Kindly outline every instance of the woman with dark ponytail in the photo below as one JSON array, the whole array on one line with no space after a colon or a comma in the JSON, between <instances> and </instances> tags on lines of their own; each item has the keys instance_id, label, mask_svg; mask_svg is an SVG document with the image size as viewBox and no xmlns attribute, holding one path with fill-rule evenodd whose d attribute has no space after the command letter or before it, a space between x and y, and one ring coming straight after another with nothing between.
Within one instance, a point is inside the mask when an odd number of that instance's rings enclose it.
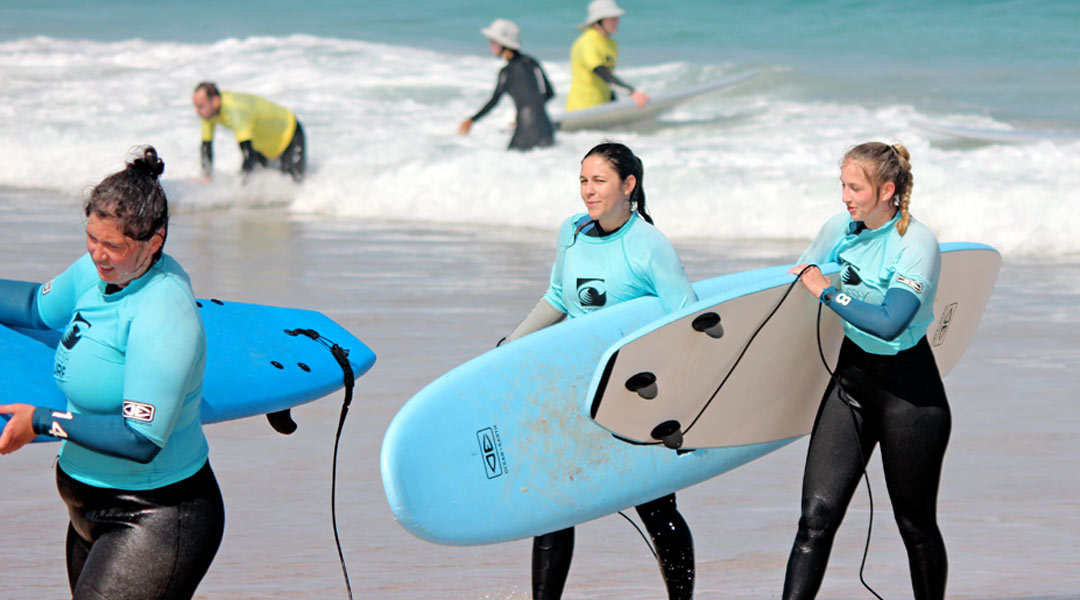
<instances>
[{"instance_id":1,"label":"woman with dark ponytail","mask_svg":"<svg viewBox=\"0 0 1080 600\"><path fill-rule=\"evenodd\" d=\"M21 327L66 329L55 355L54 377L68 400L67 411L60 412L21 403L0 405L0 413L11 416L0 437L0 455L14 452L40 434L62 439L56 468L57 486L70 515L65 554L73 599L190 599L209 567L223 537L224 509L218 484L208 462L208 447L199 418L207 342L188 276L174 259L163 252L169 217L166 197L158 179L165 167L153 147L147 147L123 170L107 177L93 189L85 204L87 253L45 285L0 279L0 322Z\"/></svg>"},{"instance_id":2,"label":"woman with dark ponytail","mask_svg":"<svg viewBox=\"0 0 1080 600\"><path fill-rule=\"evenodd\" d=\"M913 183L909 152L902 146L870 141L850 149L841 163L842 200L848 210L827 221L793 269L809 292L841 317L845 332L833 379L824 393L812 431L803 479L802 513L787 568L782 598L787 600L815 598L823 578L834 537L874 447L880 445L885 477L895 517L907 551L915 599L938 600L944 597L947 573L946 549L936 520L936 503L943 458L950 432L951 418L943 384L926 336L940 273L940 247L932 231L908 214ZM835 261L842 266L839 290L812 265Z\"/></svg>"},{"instance_id":3,"label":"woman with dark ponytail","mask_svg":"<svg viewBox=\"0 0 1080 600\"><path fill-rule=\"evenodd\" d=\"M580 172L580 190L587 212L570 217L562 225L548 291L528 316L506 339L511 341L570 317L575 318L617 303L648 295L658 296L666 311L671 311L696 301L696 295L687 278L681 261L666 237L652 225L652 219L646 212L642 162L627 146L616 143L603 143L590 150L582 161ZM674 493L637 507L637 511L654 543L670 599L690 599L693 593L694 575L693 541L689 528L677 509ZM571 562L574 540L573 527L534 538L532 565L532 591L534 600L553 600L561 597Z\"/></svg>"}]
</instances>

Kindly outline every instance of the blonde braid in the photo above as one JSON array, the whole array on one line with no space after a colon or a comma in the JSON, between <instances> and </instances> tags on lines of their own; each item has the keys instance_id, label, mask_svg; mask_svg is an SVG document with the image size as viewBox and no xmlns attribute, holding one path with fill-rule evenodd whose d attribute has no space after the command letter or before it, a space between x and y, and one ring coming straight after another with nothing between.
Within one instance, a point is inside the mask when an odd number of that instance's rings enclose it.
<instances>
[{"instance_id":1,"label":"blonde braid","mask_svg":"<svg viewBox=\"0 0 1080 600\"><path fill-rule=\"evenodd\" d=\"M913 177L911 173L911 166L909 161L910 155L906 148L900 144L896 144L890 147L896 155L899 168L895 182L897 188L894 198L899 196L898 207L901 213L901 219L897 222L896 227L901 236L905 235L911 220L909 211L910 201L913 185Z\"/></svg>"}]
</instances>

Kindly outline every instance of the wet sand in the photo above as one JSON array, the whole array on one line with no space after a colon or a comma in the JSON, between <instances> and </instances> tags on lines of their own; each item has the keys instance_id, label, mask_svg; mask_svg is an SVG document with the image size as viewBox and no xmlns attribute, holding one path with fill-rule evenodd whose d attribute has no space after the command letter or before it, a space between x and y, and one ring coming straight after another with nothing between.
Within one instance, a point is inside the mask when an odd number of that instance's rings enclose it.
<instances>
[{"instance_id":1,"label":"wet sand","mask_svg":"<svg viewBox=\"0 0 1080 600\"><path fill-rule=\"evenodd\" d=\"M379 357L373 370L359 380L341 444L338 486L338 522L355 598L528 599L530 541L478 547L442 547L413 538L394 522L382 492L378 458L383 432L399 407L431 379L491 347L521 319L545 290L556 231L502 231L292 215L281 209L236 209L175 214L166 249L190 271L198 296L315 309L332 316L371 346ZM1080 597L1080 557L1074 546L1080 534L1080 485L1073 474L1080 455L1080 412L1074 402L1080 364L1080 264L1075 260L1041 264L1008 259L974 345L946 381L955 421L939 501L940 521L950 553L950 598L1056 600ZM290 438L274 433L262 418L208 426L212 461L225 495L227 518L224 542L197 598L345 598L345 590L330 523L330 462L341 394L293 410L301 429ZM698 561L698 598L776 598L797 521L804 439L744 467L679 493L679 505L694 531ZM37 444L0 460L4 489L0 502L0 598L62 597L68 592L62 551L67 516L52 481L56 445ZM5 189L0 190L0 250L7 257L0 277L42 281L64 268L85 250L78 202L38 193ZM638 534L619 516L581 524L565 598L659 598L664 590L656 565ZM674 240L692 279L794 260L804 242ZM906 560L889 507L877 456L870 465L876 516L866 578L885 598L911 597ZM868 500L861 486L838 537L821 597L870 597L858 582L858 569L867 532Z\"/></svg>"}]
</instances>

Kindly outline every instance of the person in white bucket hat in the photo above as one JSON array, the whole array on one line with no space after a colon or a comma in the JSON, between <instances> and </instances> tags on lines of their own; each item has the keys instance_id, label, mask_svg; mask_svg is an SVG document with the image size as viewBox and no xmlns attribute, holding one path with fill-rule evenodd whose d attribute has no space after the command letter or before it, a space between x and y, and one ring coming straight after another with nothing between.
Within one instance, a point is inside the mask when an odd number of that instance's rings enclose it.
<instances>
[{"instance_id":1,"label":"person in white bucket hat","mask_svg":"<svg viewBox=\"0 0 1080 600\"><path fill-rule=\"evenodd\" d=\"M495 90L488 103L473 116L459 124L459 135L467 135L473 124L487 114L498 102L504 93L508 93L514 101L517 112L515 130L508 149L525 150L535 147L551 146L554 142L554 127L545 109L545 103L554 96L554 91L540 64L531 57L521 53L520 30L516 24L509 20L498 18L493 21L489 27L480 30L488 39L492 54L508 61L499 73Z\"/></svg>"},{"instance_id":2,"label":"person in white bucket hat","mask_svg":"<svg viewBox=\"0 0 1080 600\"><path fill-rule=\"evenodd\" d=\"M588 5L586 21L578 26L583 32L571 47L571 85L566 106L567 112L599 105L615 100L613 87L620 88L632 98L639 108L645 106L649 100L649 96L616 77L614 73L619 48L613 37L625 12L612 0L594 0Z\"/></svg>"}]
</instances>

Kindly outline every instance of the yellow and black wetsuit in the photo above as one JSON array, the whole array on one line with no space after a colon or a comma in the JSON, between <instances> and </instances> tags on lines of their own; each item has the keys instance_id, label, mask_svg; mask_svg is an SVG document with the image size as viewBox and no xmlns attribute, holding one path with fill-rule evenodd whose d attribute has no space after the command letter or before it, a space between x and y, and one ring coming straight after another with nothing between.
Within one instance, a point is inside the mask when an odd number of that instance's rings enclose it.
<instances>
[{"instance_id":1,"label":"yellow and black wetsuit","mask_svg":"<svg viewBox=\"0 0 1080 600\"><path fill-rule=\"evenodd\" d=\"M202 120L202 163L204 174L209 175L212 167L212 143L216 125L220 124L232 130L243 154L242 172L249 173L258 165L267 166L270 160L280 159L280 169L299 181L303 176L306 166L306 153L303 129L291 110L254 95L227 91L221 91L221 109L215 117Z\"/></svg>"},{"instance_id":2,"label":"yellow and black wetsuit","mask_svg":"<svg viewBox=\"0 0 1080 600\"><path fill-rule=\"evenodd\" d=\"M618 45L614 40L602 34L594 28L589 28L582 33L572 46L570 55L572 80L566 106L566 112L597 106L614 100L613 85L625 89L629 94L634 91L633 87L615 77L614 72L618 55Z\"/></svg>"}]
</instances>

